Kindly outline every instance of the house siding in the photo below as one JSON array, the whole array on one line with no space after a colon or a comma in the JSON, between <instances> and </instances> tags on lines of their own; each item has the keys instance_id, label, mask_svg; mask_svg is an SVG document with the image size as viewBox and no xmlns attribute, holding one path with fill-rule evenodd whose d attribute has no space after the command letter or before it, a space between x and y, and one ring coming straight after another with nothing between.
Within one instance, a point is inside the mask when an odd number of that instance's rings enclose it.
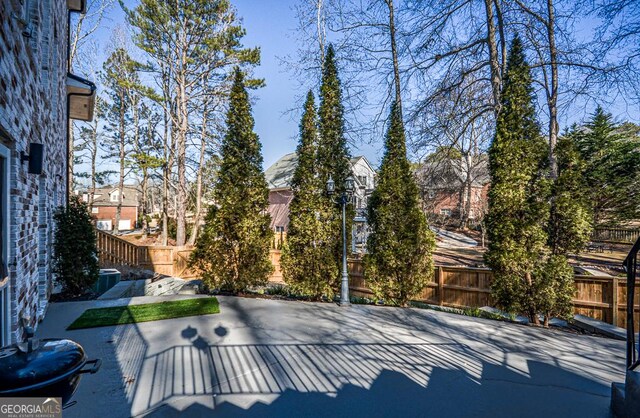
<instances>
[{"instance_id":1,"label":"house siding","mask_svg":"<svg viewBox=\"0 0 640 418\"><path fill-rule=\"evenodd\" d=\"M66 1L44 0L23 2L31 8L28 12L32 38L23 36L23 26L11 15L25 16L23 3L17 0L0 1L0 134L3 144L10 149L10 199L9 258L7 262L10 280L12 341L23 340L23 330L18 324L21 317L29 317L34 327L44 314L52 286L51 253L53 230L52 215L56 207L65 204L66 188L66 132L67 16ZM27 174L27 164L20 160L21 151L27 153L30 142L44 143L43 175Z\"/></svg>"},{"instance_id":2,"label":"house siding","mask_svg":"<svg viewBox=\"0 0 640 418\"><path fill-rule=\"evenodd\" d=\"M449 190L427 190L423 195L425 210L435 215L448 216L455 218L460 217L460 192ZM471 208L472 214L471 219L482 217L482 214L486 212L486 207L488 199L488 193L489 185L487 184L481 187L472 186L472 197ZM450 215L445 215L442 211L449 211Z\"/></svg>"}]
</instances>

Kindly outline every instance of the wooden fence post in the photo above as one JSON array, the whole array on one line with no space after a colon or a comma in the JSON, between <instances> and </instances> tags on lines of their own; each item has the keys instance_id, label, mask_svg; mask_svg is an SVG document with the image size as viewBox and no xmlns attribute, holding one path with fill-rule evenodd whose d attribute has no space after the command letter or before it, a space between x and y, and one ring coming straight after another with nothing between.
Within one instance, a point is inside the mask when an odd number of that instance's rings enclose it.
<instances>
[{"instance_id":1,"label":"wooden fence post","mask_svg":"<svg viewBox=\"0 0 640 418\"><path fill-rule=\"evenodd\" d=\"M613 276L612 281L612 296L611 300L612 306L612 325L618 327L618 316L619 312L618 307L618 277Z\"/></svg>"},{"instance_id":2,"label":"wooden fence post","mask_svg":"<svg viewBox=\"0 0 640 418\"><path fill-rule=\"evenodd\" d=\"M443 307L444 301L444 274L443 267L439 265L437 271L436 275L438 294L438 304Z\"/></svg>"}]
</instances>

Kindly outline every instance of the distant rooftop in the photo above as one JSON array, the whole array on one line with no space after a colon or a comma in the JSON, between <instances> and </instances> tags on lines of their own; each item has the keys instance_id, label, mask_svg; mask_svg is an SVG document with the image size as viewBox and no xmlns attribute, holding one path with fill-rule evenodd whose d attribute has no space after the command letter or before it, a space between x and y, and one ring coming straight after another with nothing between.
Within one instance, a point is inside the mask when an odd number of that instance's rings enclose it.
<instances>
[{"instance_id":1,"label":"distant rooftop","mask_svg":"<svg viewBox=\"0 0 640 418\"><path fill-rule=\"evenodd\" d=\"M268 186L270 189L290 187L291 182L298 160L296 152L285 155L278 160L265 171L265 176Z\"/></svg>"},{"instance_id":2,"label":"distant rooftop","mask_svg":"<svg viewBox=\"0 0 640 418\"><path fill-rule=\"evenodd\" d=\"M290 187L294 172L298 162L297 153L293 152L285 155L278 160L265 171L265 177L270 189L286 188ZM363 156L355 156L350 160L353 165L360 159L367 159Z\"/></svg>"}]
</instances>

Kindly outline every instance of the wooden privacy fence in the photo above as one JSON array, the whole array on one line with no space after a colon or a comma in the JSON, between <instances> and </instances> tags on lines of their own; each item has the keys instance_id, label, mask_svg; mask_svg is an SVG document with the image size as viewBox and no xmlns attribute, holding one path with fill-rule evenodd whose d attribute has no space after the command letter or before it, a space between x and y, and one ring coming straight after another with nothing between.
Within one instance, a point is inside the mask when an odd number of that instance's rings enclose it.
<instances>
[{"instance_id":1,"label":"wooden privacy fence","mask_svg":"<svg viewBox=\"0 0 640 418\"><path fill-rule=\"evenodd\" d=\"M458 308L470 308L494 305L491 296L491 287L492 273L490 269L446 266L437 266L433 282L428 284L416 301L442 306ZM576 289L573 300L574 312L625 328L626 324L626 278L579 275L575 275L574 280ZM373 295L364 278L361 260L351 260L349 264L350 276L350 287L352 294L358 296L369 297ZM635 295L636 331L640 325L640 293Z\"/></svg>"},{"instance_id":2,"label":"wooden privacy fence","mask_svg":"<svg viewBox=\"0 0 640 418\"><path fill-rule=\"evenodd\" d=\"M188 261L193 247L151 246L138 246L127 241L102 231L97 232L100 265L104 267L121 266L146 269L162 274L185 278L197 277L195 273L188 268ZM426 286L416 300L430 304L458 308L470 308L494 305L491 296L492 271L487 268L479 268L444 266L437 266L433 281ZM575 275L574 279L576 290L573 300L574 312L626 328L626 278L622 277ZM351 293L355 296L370 297L374 294L367 285L364 275L362 259L350 259L348 263ZM283 283L283 278L280 263L281 250L271 249L270 258L274 266L274 272L268 280L273 283ZM635 297L636 328L640 327L640 291Z\"/></svg>"},{"instance_id":3,"label":"wooden privacy fence","mask_svg":"<svg viewBox=\"0 0 640 418\"><path fill-rule=\"evenodd\" d=\"M149 270L159 274L184 278L192 278L197 275L189 268L188 263L193 247L189 246L140 246L108 233L96 230L99 261L101 267L127 267L133 269L140 269Z\"/></svg>"},{"instance_id":4,"label":"wooden privacy fence","mask_svg":"<svg viewBox=\"0 0 640 418\"><path fill-rule=\"evenodd\" d=\"M624 243L633 243L637 240L640 235L640 229L620 228L596 228L593 232L591 239L592 241L601 242Z\"/></svg>"}]
</instances>

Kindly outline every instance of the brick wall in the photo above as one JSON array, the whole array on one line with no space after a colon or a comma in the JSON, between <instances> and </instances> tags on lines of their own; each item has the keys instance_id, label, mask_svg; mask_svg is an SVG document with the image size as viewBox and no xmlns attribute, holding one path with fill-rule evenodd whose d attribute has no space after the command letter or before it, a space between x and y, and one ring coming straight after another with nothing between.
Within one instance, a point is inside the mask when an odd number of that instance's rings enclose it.
<instances>
[{"instance_id":1,"label":"brick wall","mask_svg":"<svg viewBox=\"0 0 640 418\"><path fill-rule=\"evenodd\" d=\"M111 225L115 227L116 221L115 223L117 207L111 206L94 206L93 209L98 211L98 213L92 212L92 218L99 220L111 220ZM121 207L121 221L130 220L130 228L134 228L136 225L138 215L138 211L137 207Z\"/></svg>"},{"instance_id":2,"label":"brick wall","mask_svg":"<svg viewBox=\"0 0 640 418\"><path fill-rule=\"evenodd\" d=\"M17 325L20 316L30 316L34 326L44 313L51 288L51 246L53 233L52 216L54 209L65 203L66 189L66 131L67 15L66 2L57 0L34 0L22 2L18 0L3 0L0 4L0 127L1 144L10 150L10 195L9 258L7 262L10 277L12 337L13 341L22 339L22 329ZM27 164L20 161L20 152L28 152L29 142L44 143L43 172L41 176L27 173ZM31 38L23 36L24 27L12 14L29 18Z\"/></svg>"}]
</instances>

